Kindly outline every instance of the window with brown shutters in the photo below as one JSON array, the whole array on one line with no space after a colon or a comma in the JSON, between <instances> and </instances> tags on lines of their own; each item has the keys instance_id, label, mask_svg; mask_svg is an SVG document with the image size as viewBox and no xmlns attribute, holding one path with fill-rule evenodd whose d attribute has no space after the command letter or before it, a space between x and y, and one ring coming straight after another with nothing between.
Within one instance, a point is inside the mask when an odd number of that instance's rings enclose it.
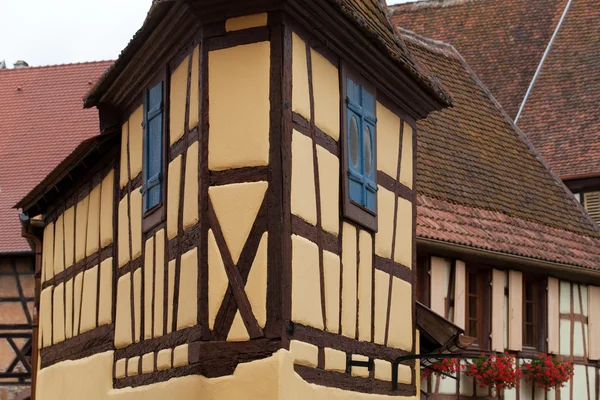
<instances>
[{"instance_id":1,"label":"window with brown shutters","mask_svg":"<svg viewBox=\"0 0 600 400\"><path fill-rule=\"evenodd\" d=\"M490 287L490 273L489 269L468 267L467 270L466 322L465 331L466 335L476 339L475 346L481 349L488 349L490 342L489 338L490 332L491 298Z\"/></svg>"},{"instance_id":2,"label":"window with brown shutters","mask_svg":"<svg viewBox=\"0 0 600 400\"><path fill-rule=\"evenodd\" d=\"M525 278L523 284L524 303L523 318L523 346L534 348L537 348L537 340L536 335L538 323L538 317L536 308L537 290L537 286L533 280Z\"/></svg>"}]
</instances>

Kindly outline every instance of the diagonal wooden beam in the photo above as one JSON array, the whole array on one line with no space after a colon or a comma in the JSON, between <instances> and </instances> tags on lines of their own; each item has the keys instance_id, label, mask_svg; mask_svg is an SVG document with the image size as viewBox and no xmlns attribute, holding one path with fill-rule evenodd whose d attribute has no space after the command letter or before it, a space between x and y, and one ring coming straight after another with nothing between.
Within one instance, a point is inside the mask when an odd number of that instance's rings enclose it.
<instances>
[{"instance_id":1,"label":"diagonal wooden beam","mask_svg":"<svg viewBox=\"0 0 600 400\"><path fill-rule=\"evenodd\" d=\"M210 226L213 231L217 246L218 246L229 282L229 288L241 315L243 321L251 339L263 337L264 334L257 321L254 315L249 301L244 289L247 278L243 278L238 268L234 263L227 245L221 228L217 218L211 201L209 199L209 216Z\"/></svg>"},{"instance_id":2,"label":"diagonal wooden beam","mask_svg":"<svg viewBox=\"0 0 600 400\"><path fill-rule=\"evenodd\" d=\"M13 350L16 356L15 358L5 372L8 373L12 372L20 360L27 372L31 374L31 365L25 357L23 353L26 353L31 347L31 339L28 339L24 344L22 349L19 349L18 347L12 339L8 336L7 341Z\"/></svg>"}]
</instances>

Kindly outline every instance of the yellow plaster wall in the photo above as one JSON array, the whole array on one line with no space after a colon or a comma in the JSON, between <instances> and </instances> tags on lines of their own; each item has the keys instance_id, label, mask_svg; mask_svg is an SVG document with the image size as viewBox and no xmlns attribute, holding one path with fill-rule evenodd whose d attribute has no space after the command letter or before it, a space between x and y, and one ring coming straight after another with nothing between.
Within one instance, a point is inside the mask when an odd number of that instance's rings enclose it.
<instances>
[{"instance_id":1,"label":"yellow plaster wall","mask_svg":"<svg viewBox=\"0 0 600 400\"><path fill-rule=\"evenodd\" d=\"M64 270L64 234L63 217L61 214L57 219L54 225L55 229L54 236L54 259L53 263L54 269L54 275L56 275Z\"/></svg>"},{"instance_id":2,"label":"yellow plaster wall","mask_svg":"<svg viewBox=\"0 0 600 400\"><path fill-rule=\"evenodd\" d=\"M147 353L142 356L141 362L142 370L142 374L146 374L154 372L154 353Z\"/></svg>"},{"instance_id":3,"label":"yellow plaster wall","mask_svg":"<svg viewBox=\"0 0 600 400\"><path fill-rule=\"evenodd\" d=\"M264 329L266 322L266 305L267 295L266 291L267 287L267 255L268 233L265 232L260 241L245 287L245 291L252 308L253 313L260 327Z\"/></svg>"},{"instance_id":4,"label":"yellow plaster wall","mask_svg":"<svg viewBox=\"0 0 600 400\"><path fill-rule=\"evenodd\" d=\"M141 300L142 284L141 280L142 276L142 272L141 268L139 268L133 272L133 289L134 317L133 315L134 323L134 340L136 343L140 341L141 337Z\"/></svg>"},{"instance_id":5,"label":"yellow plaster wall","mask_svg":"<svg viewBox=\"0 0 600 400\"><path fill-rule=\"evenodd\" d=\"M330 348L324 348L325 362L325 369L327 370L341 372L345 372L346 368L347 360L347 356L345 352L338 350Z\"/></svg>"},{"instance_id":6,"label":"yellow plaster wall","mask_svg":"<svg viewBox=\"0 0 600 400\"><path fill-rule=\"evenodd\" d=\"M340 211L339 207L340 179L340 166L339 159L334 155L320 146L317 146L317 154L319 174L321 217L321 223L324 230L337 236L339 232L339 221Z\"/></svg>"},{"instance_id":7,"label":"yellow plaster wall","mask_svg":"<svg viewBox=\"0 0 600 400\"><path fill-rule=\"evenodd\" d=\"M172 73L170 79L170 112L169 116L170 126L170 145L172 145L183 136L184 132L186 106L187 88L189 69L189 56L187 56L176 68Z\"/></svg>"},{"instance_id":8,"label":"yellow plaster wall","mask_svg":"<svg viewBox=\"0 0 600 400\"><path fill-rule=\"evenodd\" d=\"M356 319L357 305L356 307L357 293L357 231L355 227L345 222L343 223L342 244L342 261L343 265L342 288L342 334L352 338L356 337Z\"/></svg>"},{"instance_id":9,"label":"yellow plaster wall","mask_svg":"<svg viewBox=\"0 0 600 400\"><path fill-rule=\"evenodd\" d=\"M186 229L197 224L199 220L198 209L198 194L199 190L198 171L198 165L199 145L197 140L188 148L186 157L185 180L183 206L183 229Z\"/></svg>"},{"instance_id":10,"label":"yellow plaster wall","mask_svg":"<svg viewBox=\"0 0 600 400\"><path fill-rule=\"evenodd\" d=\"M81 272L75 276L73 287L74 302L73 313L73 336L79 335L80 330L80 325L82 304L82 300L83 280L84 272Z\"/></svg>"},{"instance_id":11,"label":"yellow plaster wall","mask_svg":"<svg viewBox=\"0 0 600 400\"><path fill-rule=\"evenodd\" d=\"M164 321L164 296L165 274L165 230L161 229L156 233L155 246L155 256L156 260L155 271L154 298L154 322L153 327L154 337L162 336L164 329L163 325Z\"/></svg>"},{"instance_id":12,"label":"yellow plaster wall","mask_svg":"<svg viewBox=\"0 0 600 400\"><path fill-rule=\"evenodd\" d=\"M392 283L392 292L389 328L387 346L402 349L408 351L412 351L412 339L413 335L412 326L412 288L411 284L398 278L394 277Z\"/></svg>"},{"instance_id":13,"label":"yellow plaster wall","mask_svg":"<svg viewBox=\"0 0 600 400\"><path fill-rule=\"evenodd\" d=\"M310 138L294 130L292 136L292 171L291 194L291 212L313 225L316 225L317 219L316 201L313 159L313 144Z\"/></svg>"},{"instance_id":14,"label":"yellow plaster wall","mask_svg":"<svg viewBox=\"0 0 600 400\"><path fill-rule=\"evenodd\" d=\"M115 366L115 377L118 379L126 377L126 368L127 360L125 359L120 359L116 361Z\"/></svg>"},{"instance_id":15,"label":"yellow plaster wall","mask_svg":"<svg viewBox=\"0 0 600 400\"><path fill-rule=\"evenodd\" d=\"M323 255L323 260L325 291L326 319L326 330L333 333L339 333L340 298L339 300L340 288L340 259L338 255L324 250Z\"/></svg>"},{"instance_id":16,"label":"yellow plaster wall","mask_svg":"<svg viewBox=\"0 0 600 400\"><path fill-rule=\"evenodd\" d=\"M412 268L412 261L413 243L412 239L413 231L413 205L410 201L398 197L397 214L396 235L394 257L395 261L409 268Z\"/></svg>"},{"instance_id":17,"label":"yellow plaster wall","mask_svg":"<svg viewBox=\"0 0 600 400\"><path fill-rule=\"evenodd\" d=\"M375 301L374 324L374 342L381 345L385 344L386 322L387 318L388 300L389 286L390 278L389 274L379 270L375 270Z\"/></svg>"},{"instance_id":18,"label":"yellow plaster wall","mask_svg":"<svg viewBox=\"0 0 600 400\"><path fill-rule=\"evenodd\" d=\"M129 359L128 358L127 365L127 376L136 376L139 374L140 362L140 356L136 356Z\"/></svg>"},{"instance_id":19,"label":"yellow plaster wall","mask_svg":"<svg viewBox=\"0 0 600 400\"><path fill-rule=\"evenodd\" d=\"M54 344L61 342L65 340L65 329L64 331L65 324L64 301L64 284L61 283L55 287L53 292L52 319L52 336Z\"/></svg>"},{"instance_id":20,"label":"yellow plaster wall","mask_svg":"<svg viewBox=\"0 0 600 400\"><path fill-rule=\"evenodd\" d=\"M303 342L296 340L290 340L290 352L294 358L294 364L302 365L310 367L316 367L318 363L318 347L308 343Z\"/></svg>"},{"instance_id":21,"label":"yellow plaster wall","mask_svg":"<svg viewBox=\"0 0 600 400\"><path fill-rule=\"evenodd\" d=\"M99 239L100 231L100 207L101 189L101 185L98 185L93 188L89 196L88 215L85 256L87 257L97 252L99 248L100 238Z\"/></svg>"},{"instance_id":22,"label":"yellow plaster wall","mask_svg":"<svg viewBox=\"0 0 600 400\"><path fill-rule=\"evenodd\" d=\"M306 43L296 34L292 32L292 110L297 113L303 116L306 120L310 121L310 100L309 93L308 70Z\"/></svg>"},{"instance_id":23,"label":"yellow plaster wall","mask_svg":"<svg viewBox=\"0 0 600 400\"><path fill-rule=\"evenodd\" d=\"M392 255L392 246L394 231L394 219L395 197L394 193L380 186L377 194L378 206L377 204L378 218L378 231L375 238L375 253L380 256L391 259Z\"/></svg>"},{"instance_id":24,"label":"yellow plaster wall","mask_svg":"<svg viewBox=\"0 0 600 400\"><path fill-rule=\"evenodd\" d=\"M358 313L358 339L361 341L371 341L372 302L371 298L372 292L373 261L372 246L372 237L368 232L361 230L359 234L359 256L358 283L358 302L359 306Z\"/></svg>"},{"instance_id":25,"label":"yellow plaster wall","mask_svg":"<svg viewBox=\"0 0 600 400\"><path fill-rule=\"evenodd\" d=\"M320 329L324 329L320 295L319 251L316 244L304 238L294 234L292 237L292 320L299 323Z\"/></svg>"},{"instance_id":26,"label":"yellow plaster wall","mask_svg":"<svg viewBox=\"0 0 600 400\"><path fill-rule=\"evenodd\" d=\"M227 337L227 341L232 342L248 341L250 339L247 330L243 321L241 317L241 313L238 310L235 315L232 325Z\"/></svg>"},{"instance_id":27,"label":"yellow plaster wall","mask_svg":"<svg viewBox=\"0 0 600 400\"><path fill-rule=\"evenodd\" d=\"M208 294L209 328L213 330L216 317L229 283L223 262L212 230L209 230L208 247L208 277L209 279Z\"/></svg>"},{"instance_id":28,"label":"yellow plaster wall","mask_svg":"<svg viewBox=\"0 0 600 400\"><path fill-rule=\"evenodd\" d=\"M174 305L174 289L176 261L173 260L168 262L168 292L167 297L168 295L167 304L168 305L167 312L167 325L166 330L167 334L172 332L173 315Z\"/></svg>"},{"instance_id":29,"label":"yellow plaster wall","mask_svg":"<svg viewBox=\"0 0 600 400\"><path fill-rule=\"evenodd\" d=\"M129 235L129 217L128 204L129 198L127 194L123 199L120 200L118 210L118 266L121 267L128 263L130 260Z\"/></svg>"},{"instance_id":30,"label":"yellow plaster wall","mask_svg":"<svg viewBox=\"0 0 600 400\"><path fill-rule=\"evenodd\" d=\"M409 188L412 188L413 182L413 131L411 127L405 122L403 126L402 148L402 152L400 172L400 182Z\"/></svg>"},{"instance_id":31,"label":"yellow plaster wall","mask_svg":"<svg viewBox=\"0 0 600 400\"><path fill-rule=\"evenodd\" d=\"M181 262L178 305L177 324L177 330L193 326L197 324L197 308L198 298L197 294L198 282L198 249L195 248L181 255Z\"/></svg>"},{"instance_id":32,"label":"yellow plaster wall","mask_svg":"<svg viewBox=\"0 0 600 400\"><path fill-rule=\"evenodd\" d=\"M52 278L54 274L53 269L53 265L54 259L53 255L54 239L54 225L55 224L51 223L46 225L44 229L43 238L43 250L42 265L43 273L42 280L46 281Z\"/></svg>"},{"instance_id":33,"label":"yellow plaster wall","mask_svg":"<svg viewBox=\"0 0 600 400\"><path fill-rule=\"evenodd\" d=\"M42 341L43 347L46 347L52 345L52 305L53 307L52 300L53 301L52 297L53 287L49 287L41 291L40 298L40 324Z\"/></svg>"},{"instance_id":34,"label":"yellow plaster wall","mask_svg":"<svg viewBox=\"0 0 600 400\"><path fill-rule=\"evenodd\" d=\"M119 278L117 286L117 298L115 324L115 335L114 340L116 348L122 348L132 343L131 318L132 320L131 309L131 278L130 274L126 274Z\"/></svg>"},{"instance_id":35,"label":"yellow plaster wall","mask_svg":"<svg viewBox=\"0 0 600 400\"><path fill-rule=\"evenodd\" d=\"M108 175L103 180L101 186L100 224L100 244L101 248L104 248L113 242L113 204L114 200L113 196L114 190L114 171L110 171ZM65 212L65 228L67 221Z\"/></svg>"},{"instance_id":36,"label":"yellow plaster wall","mask_svg":"<svg viewBox=\"0 0 600 400\"><path fill-rule=\"evenodd\" d=\"M153 337L152 333L153 325L153 316L152 312L153 294L154 280L153 282L154 270L154 237L150 237L145 243L144 260L144 264L143 268L144 274L144 338L149 339Z\"/></svg>"},{"instance_id":37,"label":"yellow plaster wall","mask_svg":"<svg viewBox=\"0 0 600 400\"><path fill-rule=\"evenodd\" d=\"M83 333L96 328L97 295L98 279L98 266L94 266L93 268L86 270L83 274L83 291L82 295L80 324L79 333Z\"/></svg>"},{"instance_id":38,"label":"yellow plaster wall","mask_svg":"<svg viewBox=\"0 0 600 400\"><path fill-rule=\"evenodd\" d=\"M157 370L160 371L165 370L171 368L172 349L166 349L159 351L157 354Z\"/></svg>"},{"instance_id":39,"label":"yellow plaster wall","mask_svg":"<svg viewBox=\"0 0 600 400\"><path fill-rule=\"evenodd\" d=\"M138 174L142 172L143 144L143 127L142 127L144 115L143 106L139 106L130 117L129 122L129 132L130 170L131 174L130 179L134 179Z\"/></svg>"},{"instance_id":40,"label":"yellow plaster wall","mask_svg":"<svg viewBox=\"0 0 600 400\"><path fill-rule=\"evenodd\" d=\"M84 259L86 250L86 240L87 230L88 216L89 196L87 196L77 204L75 213L76 217L75 230L75 262L78 262Z\"/></svg>"},{"instance_id":41,"label":"yellow plaster wall","mask_svg":"<svg viewBox=\"0 0 600 400\"><path fill-rule=\"evenodd\" d=\"M139 187L134 189L133 189L130 197L131 203L130 207L131 211L131 236L132 260L134 260L141 256L142 242L142 195Z\"/></svg>"},{"instance_id":42,"label":"yellow plaster wall","mask_svg":"<svg viewBox=\"0 0 600 400\"><path fill-rule=\"evenodd\" d=\"M188 345L187 343L176 347L173 351L173 367L179 367L183 366L188 365Z\"/></svg>"},{"instance_id":43,"label":"yellow plaster wall","mask_svg":"<svg viewBox=\"0 0 600 400\"><path fill-rule=\"evenodd\" d=\"M65 296L66 300L65 309L65 335L66 339L73 337L73 279L69 279L65 285Z\"/></svg>"},{"instance_id":44,"label":"yellow plaster wall","mask_svg":"<svg viewBox=\"0 0 600 400\"><path fill-rule=\"evenodd\" d=\"M241 167L267 165L269 160L269 123L270 101L269 97L270 81L270 42L260 42L209 52L209 121L210 125L208 162L210 170L222 170Z\"/></svg>"},{"instance_id":45,"label":"yellow plaster wall","mask_svg":"<svg viewBox=\"0 0 600 400\"><path fill-rule=\"evenodd\" d=\"M394 113L377 101L376 105L377 121L377 169L385 173L389 176L395 179L397 175L399 150L400 134L400 118Z\"/></svg>"},{"instance_id":46,"label":"yellow plaster wall","mask_svg":"<svg viewBox=\"0 0 600 400\"><path fill-rule=\"evenodd\" d=\"M112 284L113 258L108 258L100 263L100 283L98 319L98 325L108 324L112 322L112 294L113 296Z\"/></svg>"},{"instance_id":47,"label":"yellow plaster wall","mask_svg":"<svg viewBox=\"0 0 600 400\"><path fill-rule=\"evenodd\" d=\"M127 121L122 125L121 132L121 141L120 164L120 188L124 188L129 181L128 164L128 155L129 133L129 122Z\"/></svg>"},{"instance_id":48,"label":"yellow plaster wall","mask_svg":"<svg viewBox=\"0 0 600 400\"><path fill-rule=\"evenodd\" d=\"M209 188L209 196L234 263L238 262L241 252L250 232L266 193L268 184L265 180L260 182L242 183L219 186L214 186Z\"/></svg>"},{"instance_id":49,"label":"yellow plaster wall","mask_svg":"<svg viewBox=\"0 0 600 400\"><path fill-rule=\"evenodd\" d=\"M191 77L190 98L189 121L189 126L188 126L190 130L199 124L199 63L200 65L199 56L200 46L196 46L192 54L192 64Z\"/></svg>"},{"instance_id":50,"label":"yellow plaster wall","mask_svg":"<svg viewBox=\"0 0 600 400\"><path fill-rule=\"evenodd\" d=\"M65 268L69 267L74 264L75 241L75 207L73 206L64 211L64 246Z\"/></svg>"},{"instance_id":51,"label":"yellow plaster wall","mask_svg":"<svg viewBox=\"0 0 600 400\"><path fill-rule=\"evenodd\" d=\"M260 13L256 14L238 17L232 18L226 20L226 31L229 32L239 30L247 29L256 27L267 26L268 13Z\"/></svg>"},{"instance_id":52,"label":"yellow plaster wall","mask_svg":"<svg viewBox=\"0 0 600 400\"><path fill-rule=\"evenodd\" d=\"M314 106L315 122L316 126L335 140L339 140L340 130L340 104L339 77L338 68L332 64L323 56L313 49L311 49L312 71L312 77L314 100Z\"/></svg>"}]
</instances>

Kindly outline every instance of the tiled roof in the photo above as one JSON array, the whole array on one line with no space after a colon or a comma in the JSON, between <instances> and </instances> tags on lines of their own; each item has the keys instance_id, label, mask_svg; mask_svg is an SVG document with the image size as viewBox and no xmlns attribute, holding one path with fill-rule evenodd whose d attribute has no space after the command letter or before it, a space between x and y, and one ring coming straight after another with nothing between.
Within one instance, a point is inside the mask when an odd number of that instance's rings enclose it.
<instances>
[{"instance_id":1,"label":"tiled roof","mask_svg":"<svg viewBox=\"0 0 600 400\"><path fill-rule=\"evenodd\" d=\"M43 178L83 140L99 133L99 123L96 109L83 110L82 101L85 94L111 62L110 61L40 67L31 67L20 69L0 70L0 252L30 251L28 244L21 236L18 211L11 207Z\"/></svg>"},{"instance_id":2,"label":"tiled roof","mask_svg":"<svg viewBox=\"0 0 600 400\"><path fill-rule=\"evenodd\" d=\"M518 125L530 138L533 143L553 169L563 179L580 175L600 176L600 0L577 0L572 2L529 98L526 103Z\"/></svg>"},{"instance_id":3,"label":"tiled roof","mask_svg":"<svg viewBox=\"0 0 600 400\"><path fill-rule=\"evenodd\" d=\"M511 118L515 117L537 67L568 0L428 0L414 3L401 4L391 7L393 23L420 35L452 44L461 54L484 83L488 87ZM591 46L597 43L597 39L586 42ZM575 34L573 40L579 39ZM573 3L582 3L578 0Z\"/></svg>"},{"instance_id":4,"label":"tiled roof","mask_svg":"<svg viewBox=\"0 0 600 400\"><path fill-rule=\"evenodd\" d=\"M454 106L431 114L427 119L418 122L417 162L417 188L419 195L418 214L419 218L418 235L443 241L568 264L600 267L600 231L556 176L549 170L528 141L479 80L454 48L448 45L419 37L407 31L402 31L407 46L423 65L435 75L453 98Z\"/></svg>"}]
</instances>

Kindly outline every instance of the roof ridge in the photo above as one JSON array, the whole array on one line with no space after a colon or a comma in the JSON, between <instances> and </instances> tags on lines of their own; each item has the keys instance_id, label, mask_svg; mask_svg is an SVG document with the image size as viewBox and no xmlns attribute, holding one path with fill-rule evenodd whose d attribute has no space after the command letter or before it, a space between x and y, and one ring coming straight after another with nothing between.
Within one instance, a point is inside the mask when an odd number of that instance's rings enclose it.
<instances>
[{"instance_id":1,"label":"roof ridge","mask_svg":"<svg viewBox=\"0 0 600 400\"><path fill-rule=\"evenodd\" d=\"M486 0L417 0L404 3L394 4L388 6L392 15L399 12L414 12L424 8L439 8L457 6L463 5L467 3L482 1Z\"/></svg>"},{"instance_id":2,"label":"roof ridge","mask_svg":"<svg viewBox=\"0 0 600 400\"><path fill-rule=\"evenodd\" d=\"M397 26L396 29L403 35L403 39L407 39L426 48L430 51L447 56L462 60L462 56L460 54L451 44L441 41L430 38L420 35L413 31Z\"/></svg>"},{"instance_id":3,"label":"roof ridge","mask_svg":"<svg viewBox=\"0 0 600 400\"><path fill-rule=\"evenodd\" d=\"M92 64L111 63L115 60L98 60L96 61L88 61L69 63L52 64L36 66L30 66L23 68L12 68L0 69L0 73L7 73L13 71L26 71L34 69L42 69L55 68L75 66L89 65Z\"/></svg>"}]
</instances>

